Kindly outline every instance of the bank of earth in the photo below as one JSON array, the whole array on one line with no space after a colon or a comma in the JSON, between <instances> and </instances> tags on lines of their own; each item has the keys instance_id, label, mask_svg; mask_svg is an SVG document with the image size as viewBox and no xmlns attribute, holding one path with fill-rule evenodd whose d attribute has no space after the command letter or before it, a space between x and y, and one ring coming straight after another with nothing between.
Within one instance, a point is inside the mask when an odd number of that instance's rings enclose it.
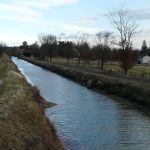
<instances>
[{"instance_id":1,"label":"bank of earth","mask_svg":"<svg viewBox=\"0 0 150 150\"><path fill-rule=\"evenodd\" d=\"M141 81L132 80L124 77L121 78L117 77L104 75L99 73L100 74L81 70L82 69L73 68L62 65L55 64L44 61L39 60L31 58L27 58L23 57L24 60L41 67L45 68L49 70L57 73L71 79L80 83L88 87L89 88L94 89L98 91L105 93L103 94L107 94L123 99L128 100L128 102L132 102L138 104L148 107L150 107L150 85L149 81L147 82L141 80Z\"/></svg>"},{"instance_id":2,"label":"bank of earth","mask_svg":"<svg viewBox=\"0 0 150 150\"><path fill-rule=\"evenodd\" d=\"M60 140L58 136L54 126L47 118L44 113L44 109L53 105L53 103L46 102L40 95L38 89L32 86L28 83L23 75L19 72L17 68L8 56L3 53L0 57L0 149L3 150L64 150L63 145Z\"/></svg>"}]
</instances>

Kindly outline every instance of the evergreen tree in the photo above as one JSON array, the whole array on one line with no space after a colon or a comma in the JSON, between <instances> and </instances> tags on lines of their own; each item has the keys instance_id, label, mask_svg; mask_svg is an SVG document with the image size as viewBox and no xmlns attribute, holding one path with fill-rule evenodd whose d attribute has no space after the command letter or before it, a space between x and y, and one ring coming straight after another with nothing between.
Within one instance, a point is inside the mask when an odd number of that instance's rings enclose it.
<instances>
[{"instance_id":1,"label":"evergreen tree","mask_svg":"<svg viewBox=\"0 0 150 150\"><path fill-rule=\"evenodd\" d=\"M141 51L141 55L146 55L147 51L147 44L145 40L144 40L142 44Z\"/></svg>"}]
</instances>

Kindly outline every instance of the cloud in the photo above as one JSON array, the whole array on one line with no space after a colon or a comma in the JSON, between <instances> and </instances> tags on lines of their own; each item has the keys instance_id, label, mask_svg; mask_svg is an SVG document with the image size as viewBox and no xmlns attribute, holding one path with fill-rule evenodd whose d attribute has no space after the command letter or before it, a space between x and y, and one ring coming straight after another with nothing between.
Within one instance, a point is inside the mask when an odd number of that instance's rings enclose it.
<instances>
[{"instance_id":1,"label":"cloud","mask_svg":"<svg viewBox=\"0 0 150 150\"><path fill-rule=\"evenodd\" d=\"M150 29L144 29L137 33L137 36L142 36L142 37L146 36L147 38L148 34L150 37Z\"/></svg>"},{"instance_id":2,"label":"cloud","mask_svg":"<svg viewBox=\"0 0 150 150\"><path fill-rule=\"evenodd\" d=\"M23 0L15 2L18 3L21 5L27 6L28 7L39 8L44 9L57 6L61 5L72 4L76 3L80 0L41 0L43 1L39 0Z\"/></svg>"},{"instance_id":3,"label":"cloud","mask_svg":"<svg viewBox=\"0 0 150 150\"><path fill-rule=\"evenodd\" d=\"M34 10L34 9L23 6L16 4L11 3L13 4L9 3L11 4L4 4L0 3L0 12L8 15L12 13L16 13L16 15L20 15L18 13L29 15L36 17L39 17L40 15L41 14L37 12L39 11Z\"/></svg>"},{"instance_id":4,"label":"cloud","mask_svg":"<svg viewBox=\"0 0 150 150\"><path fill-rule=\"evenodd\" d=\"M53 0L26 0L16 0L8 3L0 3L0 18L1 20L5 20L17 22L26 23L40 27L43 30L47 32L50 28L52 32L58 34L58 32L63 32L70 35L69 39L70 37L71 39L71 33L74 37L78 33L87 33L89 34L98 32L98 30L93 28L88 27L84 27L84 25L87 25L97 20L97 17L90 17L84 18L80 20L76 24L67 22L63 23L58 21L57 23L56 21L52 22L47 20L44 20L44 14L42 10L41 12L41 8L43 10L62 5L72 4L78 2L78 0L57 0L59 1ZM8 33L6 32L5 34L1 34L0 38L2 39L11 45L12 45L12 38L13 40L13 45L17 44L18 46L22 41L26 40L34 42L36 40L37 36L38 33L34 33L34 37L33 35L25 36L24 33ZM29 34L31 33L27 33L25 34Z\"/></svg>"},{"instance_id":5,"label":"cloud","mask_svg":"<svg viewBox=\"0 0 150 150\"><path fill-rule=\"evenodd\" d=\"M36 19L30 16L26 16L22 17L22 15L17 15L12 17L11 15L1 15L0 13L0 19L12 21L17 21L25 23L30 22L31 23L35 23L38 21Z\"/></svg>"},{"instance_id":6,"label":"cloud","mask_svg":"<svg viewBox=\"0 0 150 150\"><path fill-rule=\"evenodd\" d=\"M91 27L86 27L79 25L77 25L69 23L63 23L59 22L55 23L47 22L45 24L43 23L40 25L48 28L51 28L51 30L56 31L54 30L60 31L62 31L58 33L61 34L59 33L68 34L70 35L71 34L75 35L74 34L76 35L78 33L84 33L91 34L95 34L99 32L99 29Z\"/></svg>"},{"instance_id":7,"label":"cloud","mask_svg":"<svg viewBox=\"0 0 150 150\"><path fill-rule=\"evenodd\" d=\"M98 16L96 17L86 17L79 20L75 22L73 22L73 24L78 25L88 25L95 22L96 21L97 21L101 18Z\"/></svg>"},{"instance_id":8,"label":"cloud","mask_svg":"<svg viewBox=\"0 0 150 150\"><path fill-rule=\"evenodd\" d=\"M15 0L13 1L3 3L5 2L0 2L0 17L1 19L18 21L22 22L25 17L24 22L30 22L32 23L42 19L43 14L44 15L41 10L49 9L49 8L58 6L62 5L73 4L78 2L78 0Z\"/></svg>"},{"instance_id":9,"label":"cloud","mask_svg":"<svg viewBox=\"0 0 150 150\"><path fill-rule=\"evenodd\" d=\"M98 31L98 29L88 27L84 27L79 25L69 24L70 23L66 24L62 24L58 25L59 28L63 30L63 32L70 33L70 32L73 33L81 32L88 33L97 33Z\"/></svg>"},{"instance_id":10,"label":"cloud","mask_svg":"<svg viewBox=\"0 0 150 150\"><path fill-rule=\"evenodd\" d=\"M38 26L41 26L47 28L51 28L55 30L56 27L58 31L60 31L68 33L73 32L71 33L83 32L90 33L97 32L97 29L95 29L88 27L84 27L84 25L87 25L99 19L97 18L99 17L89 17L83 18L78 21L74 23L70 23L52 22L45 20L44 19L44 14L42 10L49 9L49 8L63 5L72 4L79 2L79 0L36 0L14 0L10 2L0 3L0 19L12 21L18 21L18 22L34 24Z\"/></svg>"},{"instance_id":11,"label":"cloud","mask_svg":"<svg viewBox=\"0 0 150 150\"><path fill-rule=\"evenodd\" d=\"M144 8L142 9L138 9L134 11L132 11L131 10L130 15L137 20L150 20L150 8Z\"/></svg>"},{"instance_id":12,"label":"cloud","mask_svg":"<svg viewBox=\"0 0 150 150\"><path fill-rule=\"evenodd\" d=\"M34 43L36 40L36 36L34 37L33 35L32 37L21 33L12 32L10 33L1 33L0 35L0 39L5 42L7 41L6 45L7 44L9 46L14 46L19 45L17 46L21 45L24 40L30 41L29 44Z\"/></svg>"}]
</instances>

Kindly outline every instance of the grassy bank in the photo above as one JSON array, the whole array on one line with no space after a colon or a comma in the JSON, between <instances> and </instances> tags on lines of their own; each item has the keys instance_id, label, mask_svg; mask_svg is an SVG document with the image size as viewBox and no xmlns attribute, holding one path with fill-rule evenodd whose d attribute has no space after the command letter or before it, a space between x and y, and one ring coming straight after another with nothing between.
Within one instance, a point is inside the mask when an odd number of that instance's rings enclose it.
<instances>
[{"instance_id":1,"label":"grassy bank","mask_svg":"<svg viewBox=\"0 0 150 150\"><path fill-rule=\"evenodd\" d=\"M138 81L130 79L117 77L113 76L109 76L98 73L93 73L80 70L82 69L77 69L60 65L53 64L42 61L30 59L28 58L23 58L26 60L34 64L48 69L62 75L81 83L82 84L83 84L89 88L96 89L96 90L104 92L108 94L117 96L123 98L124 98L130 101L144 105L149 107L150 105L150 85L148 82L142 81Z\"/></svg>"},{"instance_id":2,"label":"grassy bank","mask_svg":"<svg viewBox=\"0 0 150 150\"><path fill-rule=\"evenodd\" d=\"M38 90L30 85L20 73L16 67L6 55L2 55L4 56L0 56L0 149L3 150L41 150L63 150L63 147L56 133L56 131L53 125L45 116L44 111L45 107L52 105L45 101L40 95Z\"/></svg>"}]
</instances>

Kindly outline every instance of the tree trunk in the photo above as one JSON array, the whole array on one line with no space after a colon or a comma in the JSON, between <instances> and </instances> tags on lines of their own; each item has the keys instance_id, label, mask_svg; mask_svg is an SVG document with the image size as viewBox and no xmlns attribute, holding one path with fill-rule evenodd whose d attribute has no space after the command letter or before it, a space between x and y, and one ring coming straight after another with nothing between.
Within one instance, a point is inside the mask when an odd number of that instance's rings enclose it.
<instances>
[{"instance_id":1,"label":"tree trunk","mask_svg":"<svg viewBox=\"0 0 150 150\"><path fill-rule=\"evenodd\" d=\"M50 56L50 62L52 62L52 56Z\"/></svg>"},{"instance_id":2,"label":"tree trunk","mask_svg":"<svg viewBox=\"0 0 150 150\"><path fill-rule=\"evenodd\" d=\"M128 69L124 68L124 72L126 76L128 73Z\"/></svg>"},{"instance_id":3,"label":"tree trunk","mask_svg":"<svg viewBox=\"0 0 150 150\"><path fill-rule=\"evenodd\" d=\"M98 69L100 69L100 61L98 57Z\"/></svg>"},{"instance_id":4,"label":"tree trunk","mask_svg":"<svg viewBox=\"0 0 150 150\"><path fill-rule=\"evenodd\" d=\"M101 70L103 70L104 62L103 58L101 61Z\"/></svg>"},{"instance_id":5,"label":"tree trunk","mask_svg":"<svg viewBox=\"0 0 150 150\"><path fill-rule=\"evenodd\" d=\"M51 63L52 61L53 53L51 49L49 52L50 60Z\"/></svg>"},{"instance_id":6,"label":"tree trunk","mask_svg":"<svg viewBox=\"0 0 150 150\"><path fill-rule=\"evenodd\" d=\"M69 56L67 59L67 65L69 65Z\"/></svg>"},{"instance_id":7,"label":"tree trunk","mask_svg":"<svg viewBox=\"0 0 150 150\"><path fill-rule=\"evenodd\" d=\"M78 58L78 67L79 69L80 61L80 55Z\"/></svg>"}]
</instances>

